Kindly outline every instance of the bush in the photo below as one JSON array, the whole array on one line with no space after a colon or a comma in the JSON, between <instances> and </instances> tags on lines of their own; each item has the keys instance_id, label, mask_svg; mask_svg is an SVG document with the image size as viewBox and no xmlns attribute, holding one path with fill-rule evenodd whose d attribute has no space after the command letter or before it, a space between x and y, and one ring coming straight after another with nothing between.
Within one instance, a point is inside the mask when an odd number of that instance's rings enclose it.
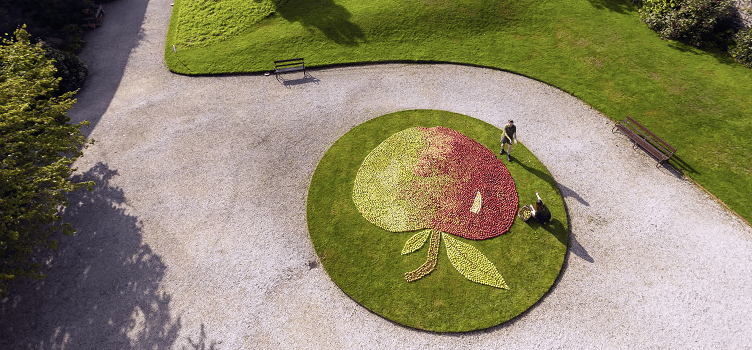
<instances>
[{"instance_id":1,"label":"bush","mask_svg":"<svg viewBox=\"0 0 752 350\"><path fill-rule=\"evenodd\" d=\"M674 8L679 6L678 0L645 0L641 2L646 11L662 14Z\"/></svg>"},{"instance_id":2,"label":"bush","mask_svg":"<svg viewBox=\"0 0 752 350\"><path fill-rule=\"evenodd\" d=\"M649 27L659 33L663 39L667 39L681 41L697 47L706 46L713 46L724 48L726 39L733 32L731 26L733 9L731 0L645 0L644 5L640 10L641 18Z\"/></svg>"},{"instance_id":3,"label":"bush","mask_svg":"<svg viewBox=\"0 0 752 350\"><path fill-rule=\"evenodd\" d=\"M750 27L745 29L741 30L734 35L734 45L729 52L737 61L747 67L752 68L752 27Z\"/></svg>"},{"instance_id":4,"label":"bush","mask_svg":"<svg viewBox=\"0 0 752 350\"><path fill-rule=\"evenodd\" d=\"M63 46L60 48L65 51L69 51L77 55L81 51L84 41L82 38L82 28L78 25L70 24L63 27L63 32L65 35Z\"/></svg>"},{"instance_id":5,"label":"bush","mask_svg":"<svg viewBox=\"0 0 752 350\"><path fill-rule=\"evenodd\" d=\"M61 95L67 92L76 91L82 87L88 74L88 68L82 60L70 52L58 50L45 44L45 56L54 60L54 65L57 70L54 77L60 77L61 81L59 82L57 95Z\"/></svg>"}]
</instances>

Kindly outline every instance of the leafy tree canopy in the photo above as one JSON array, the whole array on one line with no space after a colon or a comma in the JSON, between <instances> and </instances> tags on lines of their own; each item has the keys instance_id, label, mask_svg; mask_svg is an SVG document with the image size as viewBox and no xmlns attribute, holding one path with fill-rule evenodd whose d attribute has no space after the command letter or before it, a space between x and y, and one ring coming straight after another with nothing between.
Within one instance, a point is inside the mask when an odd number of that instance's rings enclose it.
<instances>
[{"instance_id":1,"label":"leafy tree canopy","mask_svg":"<svg viewBox=\"0 0 752 350\"><path fill-rule=\"evenodd\" d=\"M47 57L41 44L31 45L29 33L23 28L15 31L14 37L3 39L0 48L0 293L7 294L9 282L23 276L40 277L40 263L34 259L34 253L43 248L55 249L56 241L50 237L55 232L73 233L72 225L61 222L61 209L67 205L66 193L81 188L94 186L91 182L74 183L70 181L73 162L82 155L82 151L89 143L79 129L88 122L71 125L66 111L75 103L72 92L62 94L56 93L60 79L55 77L54 61Z\"/></svg>"}]
</instances>

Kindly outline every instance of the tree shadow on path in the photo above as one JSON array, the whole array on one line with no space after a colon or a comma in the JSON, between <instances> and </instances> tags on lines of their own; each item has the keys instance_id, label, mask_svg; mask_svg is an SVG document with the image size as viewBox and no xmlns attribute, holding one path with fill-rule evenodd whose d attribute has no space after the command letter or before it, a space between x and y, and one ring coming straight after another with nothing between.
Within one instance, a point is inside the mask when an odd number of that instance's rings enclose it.
<instances>
[{"instance_id":1,"label":"tree shadow on path","mask_svg":"<svg viewBox=\"0 0 752 350\"><path fill-rule=\"evenodd\" d=\"M159 289L166 267L160 257L152 252L149 246L143 243L139 219L126 212L126 198L122 190L110 184L111 179L117 175L117 171L109 169L107 165L100 163L82 175L76 176L75 181L96 181L93 191L79 191L69 197L70 203L64 214L64 220L71 222L78 231L74 236L59 236L58 250L45 260L49 262L42 272L49 277L39 280L24 280L11 289L11 297L0 304L0 349L166 349L171 348L181 327L179 318L174 320L169 312L170 296Z\"/></svg>"},{"instance_id":2,"label":"tree shadow on path","mask_svg":"<svg viewBox=\"0 0 752 350\"><path fill-rule=\"evenodd\" d=\"M85 120L91 123L91 127L82 129L83 133L88 137L110 105L123 77L127 63L133 50L138 47L144 36L142 26L149 0L121 0L103 4L107 14L101 27L88 33L85 38L86 42L80 55L83 61L87 64L89 73L84 86L76 96L78 102L68 113L74 124Z\"/></svg>"},{"instance_id":3,"label":"tree shadow on path","mask_svg":"<svg viewBox=\"0 0 752 350\"><path fill-rule=\"evenodd\" d=\"M218 343L215 341L211 341L207 348L207 338L204 324L201 324L200 333L198 337L198 340L194 343L192 339L188 340L192 350L215 350ZM188 349L185 347L183 347L183 350Z\"/></svg>"}]
</instances>

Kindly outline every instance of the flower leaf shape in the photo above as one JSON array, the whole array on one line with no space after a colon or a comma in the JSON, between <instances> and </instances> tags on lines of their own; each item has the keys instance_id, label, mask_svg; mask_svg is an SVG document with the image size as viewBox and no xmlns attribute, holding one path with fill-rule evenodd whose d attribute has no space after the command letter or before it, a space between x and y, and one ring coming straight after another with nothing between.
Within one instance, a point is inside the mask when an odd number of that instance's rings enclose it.
<instances>
[{"instance_id":1,"label":"flower leaf shape","mask_svg":"<svg viewBox=\"0 0 752 350\"><path fill-rule=\"evenodd\" d=\"M406 242L404 247L400 255L405 255L413 252L423 247L431 232L431 230L424 230L419 232L414 235Z\"/></svg>"},{"instance_id":2,"label":"flower leaf shape","mask_svg":"<svg viewBox=\"0 0 752 350\"><path fill-rule=\"evenodd\" d=\"M494 264L478 250L470 245L460 241L445 233L442 233L448 257L455 269L468 279L474 282L504 289L509 289L503 278L496 268Z\"/></svg>"}]
</instances>

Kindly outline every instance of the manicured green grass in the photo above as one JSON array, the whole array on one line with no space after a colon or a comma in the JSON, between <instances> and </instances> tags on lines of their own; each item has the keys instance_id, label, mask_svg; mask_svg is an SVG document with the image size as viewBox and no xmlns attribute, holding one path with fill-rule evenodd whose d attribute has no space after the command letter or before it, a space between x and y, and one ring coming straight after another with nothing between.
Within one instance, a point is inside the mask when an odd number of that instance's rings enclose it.
<instances>
[{"instance_id":1,"label":"manicured green grass","mask_svg":"<svg viewBox=\"0 0 752 350\"><path fill-rule=\"evenodd\" d=\"M370 120L353 129L338 140L322 158L313 176L307 200L307 220L311 239L324 267L335 283L354 300L376 313L401 324L426 330L458 332L491 327L517 316L538 301L551 287L559 274L566 252L569 226L562 198L554 180L543 165L521 143L513 147L514 162L506 164L515 181L521 205L533 203L538 190L552 213L552 222L545 227L516 219L509 232L494 238L478 241L456 238L472 245L494 263L510 288L506 290L471 282L454 269L447 256L444 244L440 246L437 269L416 282L406 282L404 274L415 269L425 262L429 244L409 255L400 255L406 241L416 232L388 232L368 222L355 207L352 193L356 174L367 154L392 134L414 126L432 127L440 125L459 131L498 153L501 131L492 125L467 116L441 111L415 110L394 113Z\"/></svg>"},{"instance_id":2,"label":"manicured green grass","mask_svg":"<svg viewBox=\"0 0 752 350\"><path fill-rule=\"evenodd\" d=\"M742 67L723 54L703 51L677 43L662 40L641 22L634 6L627 0L561 0L543 1L479 0L471 1L449 0L359 0L286 1L270 16L251 25L237 23L243 16L222 17L221 22L208 21L208 15L200 16L186 10L188 0L176 0L165 52L167 65L173 71L186 74L205 74L270 71L274 60L304 56L309 66L394 60L459 62L508 70L534 78L558 87L585 101L614 120L632 116L679 149L674 165L696 180L748 220L752 218L752 70ZM196 29L211 26L214 34L195 35ZM262 7L269 2L248 2ZM208 45L186 43L188 39ZM216 4L234 4L226 0ZM194 37L182 35L190 31Z\"/></svg>"},{"instance_id":3,"label":"manicured green grass","mask_svg":"<svg viewBox=\"0 0 752 350\"><path fill-rule=\"evenodd\" d=\"M212 44L216 44L228 38L253 30L254 25L275 12L276 7L271 0L256 0L252 1L242 0L229 0L227 1L188 1L182 2L178 10L186 15L177 17L176 29L180 29L174 35L176 45L181 47L205 47Z\"/></svg>"}]
</instances>

